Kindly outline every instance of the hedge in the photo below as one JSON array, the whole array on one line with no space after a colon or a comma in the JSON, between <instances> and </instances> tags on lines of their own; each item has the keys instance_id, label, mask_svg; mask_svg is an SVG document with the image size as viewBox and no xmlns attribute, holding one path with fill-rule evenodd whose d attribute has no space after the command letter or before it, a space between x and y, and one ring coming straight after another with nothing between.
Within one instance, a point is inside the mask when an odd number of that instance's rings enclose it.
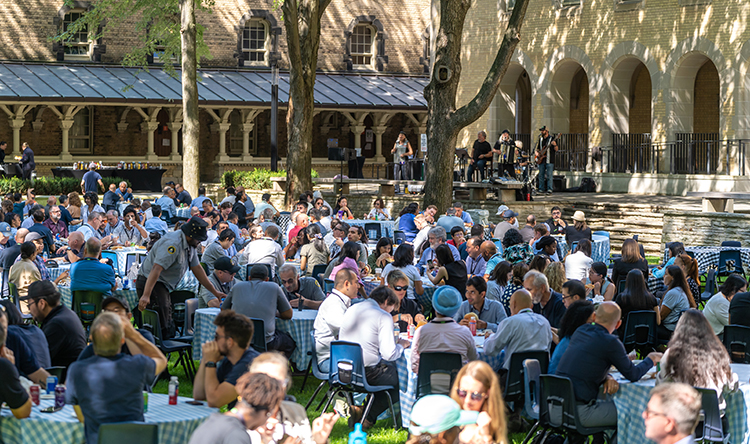
<instances>
[{"instance_id":1,"label":"hedge","mask_svg":"<svg viewBox=\"0 0 750 444\"><path fill-rule=\"evenodd\" d=\"M235 170L223 172L221 179L221 184L223 188L241 186L248 190L257 190L272 189L271 177L286 177L287 174L285 170L281 170L274 172L267 169L256 169L252 171L237 171ZM319 177L317 171L311 169L311 176L315 178Z\"/></svg>"},{"instance_id":2,"label":"hedge","mask_svg":"<svg viewBox=\"0 0 750 444\"><path fill-rule=\"evenodd\" d=\"M34 191L37 195L56 195L67 194L74 191L81 193L80 180L73 178L63 178L37 177L33 185ZM32 187L30 181L21 179L17 177L0 178L0 195L17 192L25 194L28 188ZM123 181L127 182L130 187L130 182L124 179L115 177L105 177L101 179L106 188L112 183L118 184Z\"/></svg>"}]
</instances>

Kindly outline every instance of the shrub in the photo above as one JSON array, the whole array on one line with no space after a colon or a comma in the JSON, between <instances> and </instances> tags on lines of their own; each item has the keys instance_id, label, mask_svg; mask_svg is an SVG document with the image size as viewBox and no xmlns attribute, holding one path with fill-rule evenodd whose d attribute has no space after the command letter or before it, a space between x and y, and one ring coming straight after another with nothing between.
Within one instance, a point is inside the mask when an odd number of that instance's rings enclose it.
<instances>
[{"instance_id":1,"label":"shrub","mask_svg":"<svg viewBox=\"0 0 750 444\"><path fill-rule=\"evenodd\" d=\"M221 178L221 183L222 187L226 188L230 186L234 187L241 186L248 190L257 190L272 189L271 177L286 177L286 170L280 170L276 172L261 168L250 171L238 171L234 170L224 172ZM315 178L319 177L318 172L311 169L311 177Z\"/></svg>"},{"instance_id":2,"label":"shrub","mask_svg":"<svg viewBox=\"0 0 750 444\"><path fill-rule=\"evenodd\" d=\"M80 180L73 178L36 177L33 188L37 195L56 195L67 194L73 191L81 192ZM18 192L24 194L31 185L30 181L21 179L17 177L0 178L0 195ZM111 182L117 184L125 179L113 177L108 177L101 179L107 188ZM126 181L130 187L130 182Z\"/></svg>"}]
</instances>

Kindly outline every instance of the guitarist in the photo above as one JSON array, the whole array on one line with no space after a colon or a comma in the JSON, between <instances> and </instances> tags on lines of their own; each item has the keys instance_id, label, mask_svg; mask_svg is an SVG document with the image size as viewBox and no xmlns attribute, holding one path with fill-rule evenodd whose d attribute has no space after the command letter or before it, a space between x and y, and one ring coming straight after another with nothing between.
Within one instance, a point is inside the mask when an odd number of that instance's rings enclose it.
<instances>
[{"instance_id":1,"label":"guitarist","mask_svg":"<svg viewBox=\"0 0 750 444\"><path fill-rule=\"evenodd\" d=\"M536 149L537 162L539 165L539 193L552 194L553 183L554 157L559 148L556 142L547 129L545 125L539 129L540 134Z\"/></svg>"}]
</instances>

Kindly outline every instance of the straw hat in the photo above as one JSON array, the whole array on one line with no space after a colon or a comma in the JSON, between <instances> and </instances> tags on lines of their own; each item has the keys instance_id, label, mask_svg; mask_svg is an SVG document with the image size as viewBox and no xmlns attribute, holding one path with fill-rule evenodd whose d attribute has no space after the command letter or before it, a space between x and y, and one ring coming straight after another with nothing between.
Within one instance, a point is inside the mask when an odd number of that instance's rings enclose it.
<instances>
[{"instance_id":1,"label":"straw hat","mask_svg":"<svg viewBox=\"0 0 750 444\"><path fill-rule=\"evenodd\" d=\"M585 215L583 211L576 211L573 216L573 220L576 221L581 222L585 222Z\"/></svg>"}]
</instances>

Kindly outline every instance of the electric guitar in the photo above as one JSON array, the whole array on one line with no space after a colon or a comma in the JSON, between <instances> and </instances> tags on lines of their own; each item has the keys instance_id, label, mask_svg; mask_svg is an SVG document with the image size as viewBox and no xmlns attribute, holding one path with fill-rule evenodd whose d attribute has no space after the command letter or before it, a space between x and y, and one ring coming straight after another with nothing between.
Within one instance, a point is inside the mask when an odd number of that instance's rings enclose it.
<instances>
[{"instance_id":1,"label":"electric guitar","mask_svg":"<svg viewBox=\"0 0 750 444\"><path fill-rule=\"evenodd\" d=\"M561 133L557 133L559 134L553 136L551 140L542 148L536 152L535 156L535 160L536 164L543 164L547 156L547 152L550 147L554 141L561 136Z\"/></svg>"}]
</instances>

